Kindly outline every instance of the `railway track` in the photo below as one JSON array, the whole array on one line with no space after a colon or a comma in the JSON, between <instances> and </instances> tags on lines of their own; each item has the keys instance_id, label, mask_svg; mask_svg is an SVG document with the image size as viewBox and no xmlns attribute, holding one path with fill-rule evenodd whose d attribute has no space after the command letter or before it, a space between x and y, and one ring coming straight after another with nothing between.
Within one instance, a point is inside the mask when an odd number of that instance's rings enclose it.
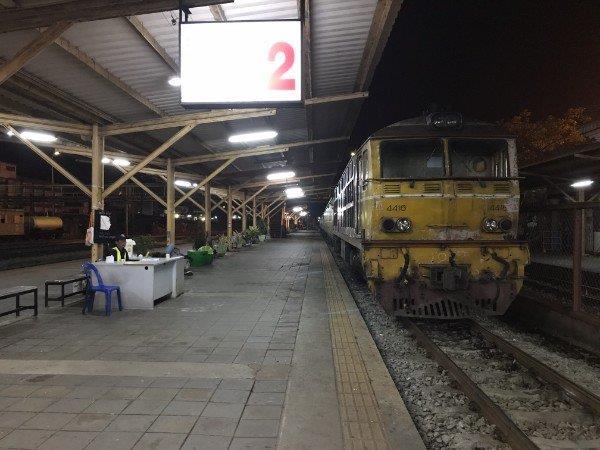
<instances>
[{"instance_id":1,"label":"railway track","mask_svg":"<svg viewBox=\"0 0 600 450\"><path fill-rule=\"evenodd\" d=\"M403 323L417 342L435 362L444 369L453 380L458 388L468 397L471 402L470 406L477 411L495 426L502 439L514 449L536 449L540 448L506 411L484 391L472 377L455 360L452 356L452 351L445 350L415 321L408 319L401 319ZM531 373L534 377L555 388L565 395L579 404L587 414L600 418L600 397L571 381L537 359L518 348L499 336L489 331L473 320L464 320L459 323L468 332L481 338L488 346L507 356ZM456 327L456 321L453 326Z\"/></svg>"}]
</instances>

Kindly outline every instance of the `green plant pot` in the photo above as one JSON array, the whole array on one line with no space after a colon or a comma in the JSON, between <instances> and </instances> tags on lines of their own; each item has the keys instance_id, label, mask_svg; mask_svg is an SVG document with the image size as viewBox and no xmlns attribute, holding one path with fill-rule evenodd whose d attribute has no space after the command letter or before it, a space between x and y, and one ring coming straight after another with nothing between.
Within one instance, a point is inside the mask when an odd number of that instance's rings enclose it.
<instances>
[{"instance_id":1,"label":"green plant pot","mask_svg":"<svg viewBox=\"0 0 600 450\"><path fill-rule=\"evenodd\" d=\"M259 240L260 242L264 242L266 238L266 235L259 235Z\"/></svg>"},{"instance_id":2,"label":"green plant pot","mask_svg":"<svg viewBox=\"0 0 600 450\"><path fill-rule=\"evenodd\" d=\"M200 267L212 263L213 259L213 255L207 252L197 251L188 251L187 254L190 260L190 267Z\"/></svg>"}]
</instances>

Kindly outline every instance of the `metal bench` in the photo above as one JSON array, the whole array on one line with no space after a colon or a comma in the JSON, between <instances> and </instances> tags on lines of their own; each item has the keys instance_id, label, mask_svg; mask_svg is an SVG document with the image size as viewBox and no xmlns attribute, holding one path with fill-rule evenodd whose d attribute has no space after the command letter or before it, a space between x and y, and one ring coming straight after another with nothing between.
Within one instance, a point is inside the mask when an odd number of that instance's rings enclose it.
<instances>
[{"instance_id":1,"label":"metal bench","mask_svg":"<svg viewBox=\"0 0 600 450\"><path fill-rule=\"evenodd\" d=\"M18 286L5 289L0 289L0 300L11 298L15 297L15 308L16 309L4 312L0 312L0 317L14 313L18 316L20 316L20 311L32 309L34 312L34 316L38 316L38 288L35 286ZM34 297L34 305L22 306L20 302L20 296L32 293Z\"/></svg>"},{"instance_id":2,"label":"metal bench","mask_svg":"<svg viewBox=\"0 0 600 450\"><path fill-rule=\"evenodd\" d=\"M63 308L65 304L65 298L75 295L85 293L85 289L86 275L78 275L71 278L67 278L58 280L49 280L45 282L45 298L44 302L46 307L48 307L48 301L60 301ZM76 283L77 282L82 282L80 290L69 293L65 293L65 285ZM49 297L49 286L60 286L61 291L60 296L56 297Z\"/></svg>"}]
</instances>

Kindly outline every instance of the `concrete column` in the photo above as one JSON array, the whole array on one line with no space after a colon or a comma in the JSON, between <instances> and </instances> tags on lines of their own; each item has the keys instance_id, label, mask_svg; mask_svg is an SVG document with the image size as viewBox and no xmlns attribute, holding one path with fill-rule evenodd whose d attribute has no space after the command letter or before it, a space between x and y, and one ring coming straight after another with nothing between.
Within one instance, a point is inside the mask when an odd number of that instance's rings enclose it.
<instances>
[{"instance_id":1,"label":"concrete column","mask_svg":"<svg viewBox=\"0 0 600 450\"><path fill-rule=\"evenodd\" d=\"M231 250L231 240L233 232L232 223L232 193L231 186L228 186L227 191L227 236L230 242L229 246Z\"/></svg>"},{"instance_id":2,"label":"concrete column","mask_svg":"<svg viewBox=\"0 0 600 450\"><path fill-rule=\"evenodd\" d=\"M205 210L205 233L207 241L211 237L212 227L211 219L212 215L211 208L212 208L210 192L210 183L206 183L205 188L204 204Z\"/></svg>"},{"instance_id":3,"label":"concrete column","mask_svg":"<svg viewBox=\"0 0 600 450\"><path fill-rule=\"evenodd\" d=\"M170 158L167 161L167 185L166 189L167 217L166 223L167 231L167 244L171 244L175 245L175 205L174 207L175 199L175 184L174 167Z\"/></svg>"},{"instance_id":4,"label":"concrete column","mask_svg":"<svg viewBox=\"0 0 600 450\"><path fill-rule=\"evenodd\" d=\"M247 195L246 192L243 192L242 197L242 206L241 210L242 220L242 232L246 231L247 225L247 205L244 203L246 200Z\"/></svg>"},{"instance_id":5,"label":"concrete column","mask_svg":"<svg viewBox=\"0 0 600 450\"><path fill-rule=\"evenodd\" d=\"M256 227L257 225L257 212L256 197L254 197L252 201L252 205L253 227Z\"/></svg>"},{"instance_id":6,"label":"concrete column","mask_svg":"<svg viewBox=\"0 0 600 450\"><path fill-rule=\"evenodd\" d=\"M92 130L92 164L91 209L92 225L95 211L104 209L103 193L104 189L104 168L102 163L102 159L104 155L104 136L101 135L99 125L94 124ZM101 244L93 244L91 250L91 261L94 262L101 260L103 257L103 248Z\"/></svg>"}]
</instances>

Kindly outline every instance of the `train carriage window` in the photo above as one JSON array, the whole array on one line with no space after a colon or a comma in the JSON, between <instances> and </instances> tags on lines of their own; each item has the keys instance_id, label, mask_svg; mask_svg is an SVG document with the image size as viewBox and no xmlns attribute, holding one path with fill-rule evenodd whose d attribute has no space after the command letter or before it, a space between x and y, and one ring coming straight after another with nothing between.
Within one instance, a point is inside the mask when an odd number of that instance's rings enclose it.
<instances>
[{"instance_id":1,"label":"train carriage window","mask_svg":"<svg viewBox=\"0 0 600 450\"><path fill-rule=\"evenodd\" d=\"M381 176L385 179L432 179L444 177L444 154L442 141L438 139L413 139L409 140L403 140L385 141L381 143L380 148Z\"/></svg>"},{"instance_id":2,"label":"train carriage window","mask_svg":"<svg viewBox=\"0 0 600 450\"><path fill-rule=\"evenodd\" d=\"M508 151L507 141L503 139L450 139L448 142L451 167L453 177L462 178L505 178L509 176Z\"/></svg>"}]
</instances>

